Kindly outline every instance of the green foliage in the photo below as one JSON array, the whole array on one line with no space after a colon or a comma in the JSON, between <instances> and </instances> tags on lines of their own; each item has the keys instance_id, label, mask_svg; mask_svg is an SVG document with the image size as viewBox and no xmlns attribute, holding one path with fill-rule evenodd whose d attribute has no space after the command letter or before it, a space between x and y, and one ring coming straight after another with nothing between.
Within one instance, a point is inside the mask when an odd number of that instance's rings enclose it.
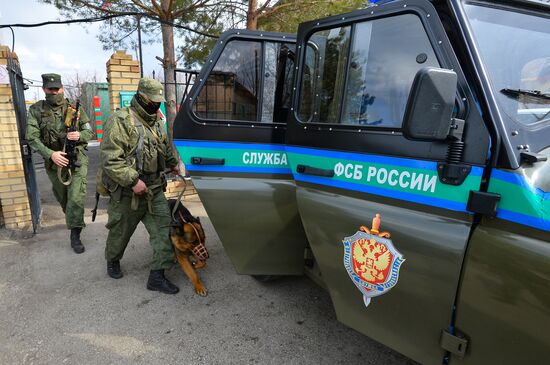
<instances>
[{"instance_id":1,"label":"green foliage","mask_svg":"<svg viewBox=\"0 0 550 365\"><path fill-rule=\"evenodd\" d=\"M258 24L258 29L269 31L296 33L299 24L303 22L338 14L349 12L358 9L364 8L367 3L365 0L315 0L310 1L298 0L281 0L272 8L274 11L270 13L266 11L267 15L259 17ZM280 6L284 4L286 7Z\"/></svg>"},{"instance_id":2,"label":"green foliage","mask_svg":"<svg viewBox=\"0 0 550 365\"><path fill-rule=\"evenodd\" d=\"M159 8L155 8L150 1L114 0L109 1L110 5L104 9L100 8L101 0L37 0L55 6L60 10L62 16L67 19L99 17L112 14L129 13L134 12L143 14L141 20L142 42L148 44L158 42L160 38L160 24L157 19L166 17ZM100 32L98 38L105 50L112 49L134 49L138 46L135 34L137 27L137 16L125 16L111 19L101 23ZM193 7L194 0L173 0L173 7L168 19L173 18L173 23L185 25L194 21L203 14L209 12L212 5L207 2L201 7ZM135 4L140 3L141 7Z\"/></svg>"},{"instance_id":3,"label":"green foliage","mask_svg":"<svg viewBox=\"0 0 550 365\"><path fill-rule=\"evenodd\" d=\"M295 33L299 23L318 18L343 13L364 7L367 1L363 0L281 0L269 2L265 8L252 9L258 11L258 29L273 31ZM207 34L218 35L229 28L245 28L249 2L245 0L227 0L223 1L207 0L202 1L190 0L174 0L172 11L169 17L176 24L184 25ZM100 9L101 0L37 0L57 7L64 18L70 19L95 17L128 12L138 12L144 14L141 18L142 42L146 44L157 42L161 39L160 24L156 19L164 17L151 1L139 0L111 0L108 8ZM137 49L135 32L137 28L137 19L134 15L110 19L101 24L98 38L105 50L114 49ZM185 68L198 68L205 60L217 40L185 29L175 29L176 36L184 39L185 46L179 48L177 58L182 59ZM267 3L259 1L259 8Z\"/></svg>"},{"instance_id":4,"label":"green foliage","mask_svg":"<svg viewBox=\"0 0 550 365\"><path fill-rule=\"evenodd\" d=\"M176 33L184 40L184 46L179 47L178 52L183 61L184 68L191 69L199 69L206 59L218 39L187 31L188 30L180 30ZM227 22L224 21L227 16L219 13L213 14L202 14L196 21L197 26L195 29L204 33L219 36L225 29Z\"/></svg>"}]
</instances>

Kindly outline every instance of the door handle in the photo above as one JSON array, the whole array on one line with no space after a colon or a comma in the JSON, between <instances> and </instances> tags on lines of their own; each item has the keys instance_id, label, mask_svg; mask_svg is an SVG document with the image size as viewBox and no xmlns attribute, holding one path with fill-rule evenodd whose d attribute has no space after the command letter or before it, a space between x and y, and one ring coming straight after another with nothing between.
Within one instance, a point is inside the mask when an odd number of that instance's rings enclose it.
<instances>
[{"instance_id":1,"label":"door handle","mask_svg":"<svg viewBox=\"0 0 550 365\"><path fill-rule=\"evenodd\" d=\"M225 159L221 158L213 158L195 157L191 157L191 164L196 165L224 165L225 163Z\"/></svg>"},{"instance_id":2,"label":"door handle","mask_svg":"<svg viewBox=\"0 0 550 365\"><path fill-rule=\"evenodd\" d=\"M300 164L297 167L296 171L299 173L303 174L319 176L326 177L333 177L334 175L334 170L322 169Z\"/></svg>"}]
</instances>

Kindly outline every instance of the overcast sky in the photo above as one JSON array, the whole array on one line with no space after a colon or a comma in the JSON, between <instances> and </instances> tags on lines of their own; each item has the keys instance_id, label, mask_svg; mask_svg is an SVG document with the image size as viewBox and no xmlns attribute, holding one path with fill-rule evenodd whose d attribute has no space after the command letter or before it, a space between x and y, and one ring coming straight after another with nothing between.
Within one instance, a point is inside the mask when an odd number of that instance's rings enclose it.
<instances>
[{"instance_id":1,"label":"overcast sky","mask_svg":"<svg viewBox=\"0 0 550 365\"><path fill-rule=\"evenodd\" d=\"M31 28L13 28L15 35L15 51L19 58L23 75L26 79L41 80L40 74L51 72L59 73L67 79L74 79L77 73L83 77L96 75L99 81L105 82L106 74L106 63L113 51L104 51L96 36L99 31L99 23L83 26L78 24L64 25L53 25ZM0 24L26 23L36 23L61 19L59 12L54 6L41 3L35 0L0 0ZM150 76L154 69L157 75L162 70L155 56L162 56L161 38L157 45L143 45L144 76ZM12 47L12 34L8 28L2 28L0 32L0 44ZM31 87L26 93L26 100L33 100L44 97L39 87ZM126 50L136 58L133 50ZM41 82L34 82L34 86L40 86ZM137 37L137 33L133 33L132 37Z\"/></svg>"}]
</instances>

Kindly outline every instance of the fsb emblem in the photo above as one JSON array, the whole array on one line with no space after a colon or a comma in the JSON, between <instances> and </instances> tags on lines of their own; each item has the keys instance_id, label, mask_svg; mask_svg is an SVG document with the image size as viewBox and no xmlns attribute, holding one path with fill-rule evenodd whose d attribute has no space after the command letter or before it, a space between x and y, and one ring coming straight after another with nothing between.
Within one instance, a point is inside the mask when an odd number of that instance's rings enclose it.
<instances>
[{"instance_id":1,"label":"fsb emblem","mask_svg":"<svg viewBox=\"0 0 550 365\"><path fill-rule=\"evenodd\" d=\"M363 295L365 307L369 305L371 298L384 294L396 285L398 280L400 267L405 260L402 255L394 246L390 238L390 232L379 232L380 222L380 214L376 214L372 222L372 227L370 230L364 226L352 236L343 238L344 252L344 265L351 279Z\"/></svg>"}]
</instances>

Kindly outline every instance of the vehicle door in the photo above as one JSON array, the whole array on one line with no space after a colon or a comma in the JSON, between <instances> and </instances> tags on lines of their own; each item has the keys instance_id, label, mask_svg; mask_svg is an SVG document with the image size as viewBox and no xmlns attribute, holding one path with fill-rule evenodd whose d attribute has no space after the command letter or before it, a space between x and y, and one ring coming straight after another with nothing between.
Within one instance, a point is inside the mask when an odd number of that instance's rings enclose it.
<instances>
[{"instance_id":1,"label":"vehicle door","mask_svg":"<svg viewBox=\"0 0 550 365\"><path fill-rule=\"evenodd\" d=\"M550 4L518 3L513 8L506 4L474 2L455 2L455 9L468 36L469 46L476 49L474 56L477 68L487 70L480 83L487 100L486 113L494 120L503 141L489 178L487 198L491 204L485 204L486 210L470 241L457 306L456 327L469 340L465 358L453 357L450 364L546 364L550 356L550 338L547 334L550 323L550 101L550 53L547 46L550 42ZM509 49L497 46L504 43L514 46Z\"/></svg>"},{"instance_id":2,"label":"vehicle door","mask_svg":"<svg viewBox=\"0 0 550 365\"><path fill-rule=\"evenodd\" d=\"M287 153L297 187L298 206L307 236L340 321L422 363L440 364L445 354L439 343L442 331L450 325L466 247L472 226L473 215L466 210L470 190L479 190L489 149L489 135L435 10L428 1L401 1L348 14L302 24L299 29L297 48L299 53L294 119L289 122ZM426 67L452 69L458 74L458 92L456 96L455 118L465 120L462 143L420 141L404 138L402 123L410 89L417 72ZM458 169L454 177L449 168L453 161ZM441 107L434 101L432 108Z\"/></svg>"},{"instance_id":3,"label":"vehicle door","mask_svg":"<svg viewBox=\"0 0 550 365\"><path fill-rule=\"evenodd\" d=\"M294 60L295 37L289 35L246 31L230 31L222 35L202 70L176 118L174 128L175 144L205 208L237 272L254 275L286 275L303 273L306 239L297 210L294 184L284 147L286 122L291 100L291 82Z\"/></svg>"}]
</instances>

